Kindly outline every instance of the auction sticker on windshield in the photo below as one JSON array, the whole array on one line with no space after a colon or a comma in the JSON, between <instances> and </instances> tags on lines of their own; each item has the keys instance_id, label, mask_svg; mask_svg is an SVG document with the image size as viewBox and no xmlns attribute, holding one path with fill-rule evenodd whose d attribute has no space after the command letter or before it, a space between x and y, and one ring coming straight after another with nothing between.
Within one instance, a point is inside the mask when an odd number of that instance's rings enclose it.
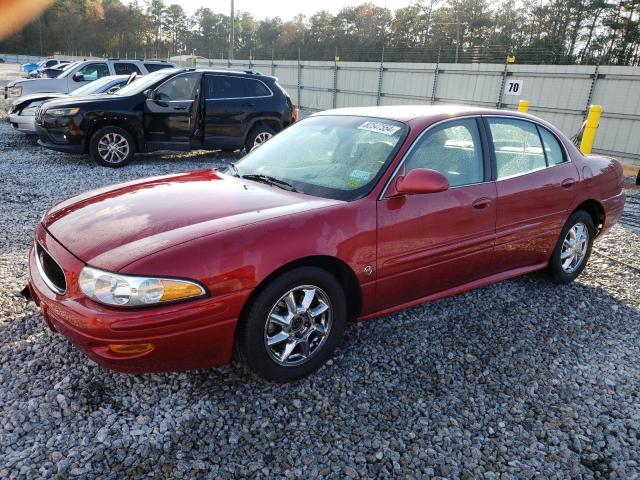
<instances>
[{"instance_id":1,"label":"auction sticker on windshield","mask_svg":"<svg viewBox=\"0 0 640 480\"><path fill-rule=\"evenodd\" d=\"M370 131L383 134L390 136L394 134L402 128L396 125L388 124L382 122L366 121L358 127L358 129Z\"/></svg>"}]
</instances>

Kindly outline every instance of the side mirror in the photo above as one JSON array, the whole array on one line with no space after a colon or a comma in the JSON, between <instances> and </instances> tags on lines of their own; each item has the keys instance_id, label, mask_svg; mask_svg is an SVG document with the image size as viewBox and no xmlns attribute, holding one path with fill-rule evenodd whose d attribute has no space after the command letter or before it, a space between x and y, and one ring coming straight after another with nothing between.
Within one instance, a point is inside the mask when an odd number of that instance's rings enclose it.
<instances>
[{"instance_id":1,"label":"side mirror","mask_svg":"<svg viewBox=\"0 0 640 480\"><path fill-rule=\"evenodd\" d=\"M434 193L445 191L450 188L449 181L444 175L436 171L424 168L417 168L412 170L405 176L398 178L395 183L395 192L391 196L419 194Z\"/></svg>"},{"instance_id":2,"label":"side mirror","mask_svg":"<svg viewBox=\"0 0 640 480\"><path fill-rule=\"evenodd\" d=\"M155 91L152 89L147 89L144 93L146 99L152 100L155 99Z\"/></svg>"},{"instance_id":3,"label":"side mirror","mask_svg":"<svg viewBox=\"0 0 640 480\"><path fill-rule=\"evenodd\" d=\"M73 80L77 82L81 82L84 81L84 76L82 73L78 72L77 72L72 76Z\"/></svg>"}]
</instances>

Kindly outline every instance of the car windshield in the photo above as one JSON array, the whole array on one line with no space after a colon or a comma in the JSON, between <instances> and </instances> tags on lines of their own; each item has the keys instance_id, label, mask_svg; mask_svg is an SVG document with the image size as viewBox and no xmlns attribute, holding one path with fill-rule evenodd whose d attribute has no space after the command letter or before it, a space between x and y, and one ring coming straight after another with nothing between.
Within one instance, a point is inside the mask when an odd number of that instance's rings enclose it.
<instances>
[{"instance_id":1,"label":"car windshield","mask_svg":"<svg viewBox=\"0 0 640 480\"><path fill-rule=\"evenodd\" d=\"M70 74L73 69L73 67L77 66L79 62L74 62L67 65L62 69L62 73L58 76L58 78L62 78L66 77Z\"/></svg>"},{"instance_id":2,"label":"car windshield","mask_svg":"<svg viewBox=\"0 0 640 480\"><path fill-rule=\"evenodd\" d=\"M328 115L311 117L291 126L248 154L236 164L236 168L229 167L227 173L242 176L258 176L262 180L274 179L302 193L327 198L349 201L362 197L371 190L402 143L409 129L404 123L391 120L356 116Z\"/></svg>"},{"instance_id":3,"label":"car windshield","mask_svg":"<svg viewBox=\"0 0 640 480\"><path fill-rule=\"evenodd\" d=\"M168 78L180 70L173 68L165 68L165 69L154 72L139 78L134 82L132 82L128 85L126 85L113 94L123 97L126 97L130 95L135 95L144 91L152 87L164 78Z\"/></svg>"},{"instance_id":4,"label":"car windshield","mask_svg":"<svg viewBox=\"0 0 640 480\"><path fill-rule=\"evenodd\" d=\"M89 94L100 93L102 89L113 82L115 80L111 77L105 77L86 84L72 91L71 94L75 96L80 95L85 95Z\"/></svg>"}]
</instances>

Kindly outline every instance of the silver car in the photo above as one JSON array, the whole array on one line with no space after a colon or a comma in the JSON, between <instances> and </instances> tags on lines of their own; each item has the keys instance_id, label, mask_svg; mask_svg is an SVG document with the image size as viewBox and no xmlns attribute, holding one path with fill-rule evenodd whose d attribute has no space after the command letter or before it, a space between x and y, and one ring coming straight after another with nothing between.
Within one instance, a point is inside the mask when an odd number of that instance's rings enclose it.
<instances>
[{"instance_id":1,"label":"silver car","mask_svg":"<svg viewBox=\"0 0 640 480\"><path fill-rule=\"evenodd\" d=\"M128 60L112 59L102 59L98 60L90 60L79 62L74 66L65 70L56 78L21 79L10 82L4 89L4 99L19 97L34 93L69 93L88 83L109 75L128 75L132 73L144 75L163 68L174 68L174 64L162 61Z\"/></svg>"},{"instance_id":2,"label":"silver car","mask_svg":"<svg viewBox=\"0 0 640 480\"><path fill-rule=\"evenodd\" d=\"M108 76L87 84L75 90L69 94L59 93L41 93L26 95L14 100L8 112L8 119L11 125L16 130L28 134L36 134L35 119L35 111L44 103L51 99L62 98L70 96L76 96L109 93L113 93L135 78L130 75L118 75L114 76Z\"/></svg>"}]
</instances>

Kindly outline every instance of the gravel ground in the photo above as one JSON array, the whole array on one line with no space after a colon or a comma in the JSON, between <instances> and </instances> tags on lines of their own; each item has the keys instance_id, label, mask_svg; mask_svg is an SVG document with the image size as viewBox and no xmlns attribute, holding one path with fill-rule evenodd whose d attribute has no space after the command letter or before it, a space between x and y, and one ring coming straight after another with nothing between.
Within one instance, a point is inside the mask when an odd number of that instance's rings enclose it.
<instances>
[{"instance_id":1,"label":"gravel ground","mask_svg":"<svg viewBox=\"0 0 640 480\"><path fill-rule=\"evenodd\" d=\"M145 156L123 170L98 168L85 159L46 151L0 122L0 304L0 478L143 478L329 477L566 478L639 478L640 472L640 237L625 226L618 226L600 240L587 269L576 283L562 287L551 284L543 274L533 274L350 327L332 362L311 377L290 385L272 385L254 379L239 365L182 373L132 376L104 370L83 357L61 336L48 331L37 309L18 295L26 280L26 253L35 225L46 208L59 199L90 188L153 174L208 167L236 158L212 153Z\"/></svg>"}]
</instances>

